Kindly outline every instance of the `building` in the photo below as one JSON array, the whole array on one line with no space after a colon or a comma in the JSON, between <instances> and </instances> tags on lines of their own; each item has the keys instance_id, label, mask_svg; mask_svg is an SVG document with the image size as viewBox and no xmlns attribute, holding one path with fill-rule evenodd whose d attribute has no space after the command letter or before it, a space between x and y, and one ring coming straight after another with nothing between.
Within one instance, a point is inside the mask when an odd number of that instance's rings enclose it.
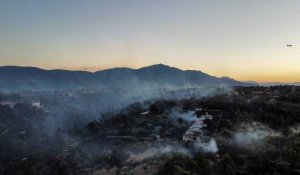
<instances>
[{"instance_id":1,"label":"building","mask_svg":"<svg viewBox=\"0 0 300 175\"><path fill-rule=\"evenodd\" d=\"M197 140L197 139L201 139L201 136L202 138L204 133L203 129L207 127L207 124L204 122L207 120L212 120L213 118L213 116L206 113L205 115L201 115L198 119L196 119L193 123L188 129L183 136L183 141L186 143L191 143Z\"/></svg>"}]
</instances>

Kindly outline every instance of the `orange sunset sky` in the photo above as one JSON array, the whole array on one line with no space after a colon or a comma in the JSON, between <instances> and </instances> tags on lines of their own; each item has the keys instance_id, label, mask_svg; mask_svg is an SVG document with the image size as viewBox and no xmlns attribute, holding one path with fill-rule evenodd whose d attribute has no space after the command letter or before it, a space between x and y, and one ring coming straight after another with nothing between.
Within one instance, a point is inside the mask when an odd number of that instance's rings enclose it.
<instances>
[{"instance_id":1,"label":"orange sunset sky","mask_svg":"<svg viewBox=\"0 0 300 175\"><path fill-rule=\"evenodd\" d=\"M220 1L216 0L171 0L102 0L68 0L64 1L56 0L50 1L30 0L26 1L16 0L2 0L0 4L0 66L11 65L40 67L47 69L57 69L86 70L93 71L116 67L126 67L137 68L160 63L183 69L199 70L218 77L225 76L245 81L250 80L261 82L300 82L300 0L253 0L249 1L231 0ZM292 48L286 45L293 44Z\"/></svg>"}]
</instances>

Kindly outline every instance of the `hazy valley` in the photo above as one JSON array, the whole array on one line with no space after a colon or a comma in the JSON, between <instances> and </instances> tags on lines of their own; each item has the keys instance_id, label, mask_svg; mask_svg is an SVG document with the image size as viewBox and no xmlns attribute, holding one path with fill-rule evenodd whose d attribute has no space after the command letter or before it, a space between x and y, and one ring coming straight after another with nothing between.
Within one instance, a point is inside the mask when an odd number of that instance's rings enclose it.
<instances>
[{"instance_id":1,"label":"hazy valley","mask_svg":"<svg viewBox=\"0 0 300 175\"><path fill-rule=\"evenodd\" d=\"M1 76L10 75L12 79L5 79L12 86L17 82L15 88L2 88L0 98L0 115L1 119L0 132L0 153L1 159L0 174L145 174L266 174L270 173L289 174L299 173L299 139L300 127L299 123L300 103L300 90L298 86L282 86L260 87L226 78L216 78L198 71L183 71L163 65L156 65L136 70L126 69L115 69L103 71L98 73L59 71L48 71L30 68L3 67ZM32 81L23 83L27 79Z\"/></svg>"}]
</instances>

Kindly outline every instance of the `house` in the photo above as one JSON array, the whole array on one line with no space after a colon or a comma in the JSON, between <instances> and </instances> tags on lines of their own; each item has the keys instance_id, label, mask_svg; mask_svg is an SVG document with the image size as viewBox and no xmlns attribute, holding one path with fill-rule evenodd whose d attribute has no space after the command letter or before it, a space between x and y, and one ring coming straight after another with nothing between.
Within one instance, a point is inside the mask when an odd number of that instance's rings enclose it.
<instances>
[{"instance_id":1,"label":"house","mask_svg":"<svg viewBox=\"0 0 300 175\"><path fill-rule=\"evenodd\" d=\"M30 104L34 107L41 108L41 106L40 101L34 101Z\"/></svg>"},{"instance_id":2,"label":"house","mask_svg":"<svg viewBox=\"0 0 300 175\"><path fill-rule=\"evenodd\" d=\"M204 133L202 129L207 127L206 120L212 120L213 118L213 116L206 113L205 115L201 115L198 119L193 122L193 123L184 134L183 137L184 144L185 143L191 143L202 137Z\"/></svg>"}]
</instances>

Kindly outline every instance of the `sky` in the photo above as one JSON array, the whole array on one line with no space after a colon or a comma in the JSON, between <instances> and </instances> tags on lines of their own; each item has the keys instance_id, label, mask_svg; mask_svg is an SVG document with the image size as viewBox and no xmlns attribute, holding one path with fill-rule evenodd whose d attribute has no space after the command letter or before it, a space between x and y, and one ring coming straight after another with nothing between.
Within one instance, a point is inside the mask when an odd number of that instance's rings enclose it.
<instances>
[{"instance_id":1,"label":"sky","mask_svg":"<svg viewBox=\"0 0 300 175\"><path fill-rule=\"evenodd\" d=\"M160 63L183 69L199 70L218 77L227 76L243 81L250 80L261 82L300 82L300 0L294 0L189 0L50 0L0 0L0 66L9 65L41 67L47 69L55 69L86 70L93 71L116 67L126 67L137 68ZM292 48L286 45L293 44Z\"/></svg>"}]
</instances>

